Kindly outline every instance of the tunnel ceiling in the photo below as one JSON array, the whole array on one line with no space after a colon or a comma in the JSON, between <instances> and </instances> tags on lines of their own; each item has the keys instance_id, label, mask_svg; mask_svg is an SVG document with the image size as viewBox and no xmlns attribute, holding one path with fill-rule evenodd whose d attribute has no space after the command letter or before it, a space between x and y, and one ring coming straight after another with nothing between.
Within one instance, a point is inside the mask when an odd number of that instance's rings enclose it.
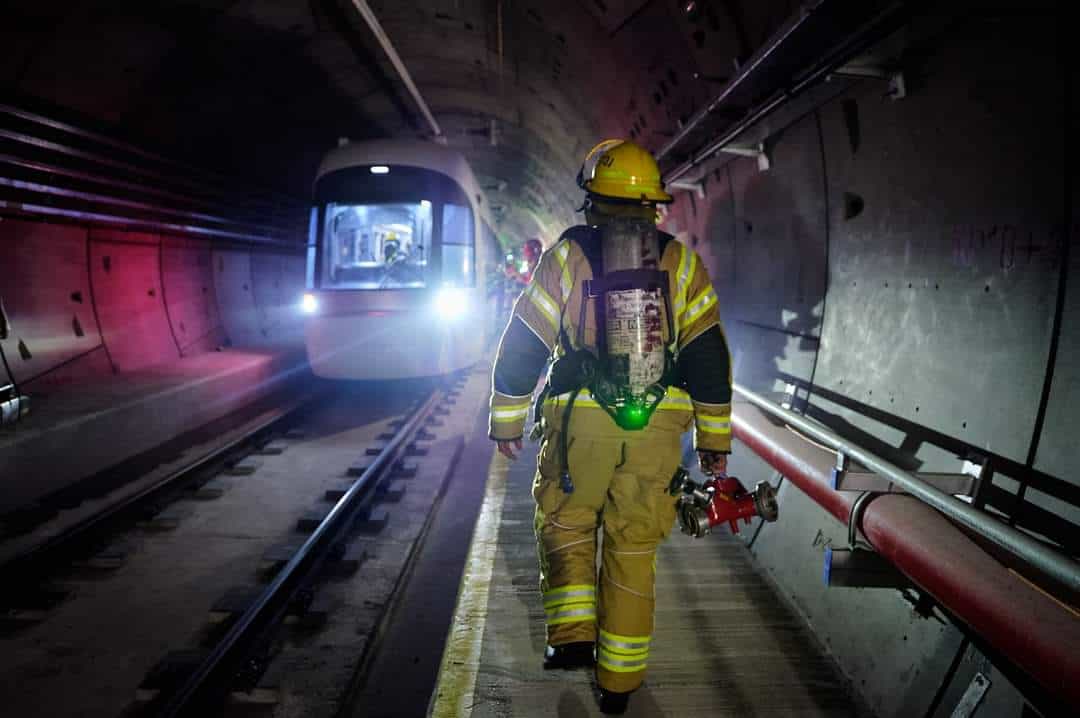
<instances>
[{"instance_id":1,"label":"tunnel ceiling","mask_svg":"<svg viewBox=\"0 0 1080 718\"><path fill-rule=\"evenodd\" d=\"M193 0L147 3L134 0L42 0L14 4L0 29L5 60L0 66L0 84L19 102L51 110L208 166L307 196L319 159L340 137L431 136L425 121L351 0ZM745 59L798 7L796 1L546 0L435 0L431 2L371 2L371 6L404 61L452 147L463 150L475 169L501 233L515 243L538 233L551 240L572 220L579 194L573 180L583 155L596 141L608 136L630 136L655 150L722 85L740 59Z\"/></svg>"}]
</instances>

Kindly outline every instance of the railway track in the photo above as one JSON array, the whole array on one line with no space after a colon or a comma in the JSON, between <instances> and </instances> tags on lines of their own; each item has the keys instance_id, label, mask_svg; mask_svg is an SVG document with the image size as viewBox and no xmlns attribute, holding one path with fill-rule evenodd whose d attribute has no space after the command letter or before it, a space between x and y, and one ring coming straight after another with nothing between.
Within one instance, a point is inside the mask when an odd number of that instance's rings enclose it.
<instances>
[{"instance_id":1,"label":"railway track","mask_svg":"<svg viewBox=\"0 0 1080 718\"><path fill-rule=\"evenodd\" d=\"M143 665L125 670L109 700L90 701L111 708L124 704L121 711L102 710L101 715L206 716L237 704L273 706L281 700L274 664L288 642L303 644L341 613L352 624L350 655L342 665L357 671L374 644L380 618L407 571L411 554L465 439L444 428L442 418L460 395L465 376L418 397L396 397L398 406L351 426L349 398L338 397L332 407L299 406L147 488L85 520L0 566L0 579L8 596L5 616L21 626L0 640L0 671L12 678L0 695L8 706L34 705L35 690L20 694L19 675L41 672L45 657L18 662L36 647L73 653L73 663L84 665L103 635L85 627L88 620L112 625L115 643L136 642ZM35 598L42 604L39 616L27 616L9 600ZM270 505L268 494L307 496L308 511L302 498ZM132 537L143 545L127 552L109 547ZM42 694L39 686L36 697L61 706L79 703ZM400 504L402 519L388 529L390 510ZM72 577L73 566L84 573L90 565L94 578ZM174 510L196 498L193 512ZM122 609L114 601L126 592L130 600ZM109 577L117 570L130 574L123 581ZM63 638L69 625L81 639ZM130 625L112 612L130 612ZM257 585L234 586L254 575ZM134 671L143 672L136 688L131 685ZM372 576L362 576L369 561L374 565ZM343 692L352 677L344 676L340 687ZM201 581L196 588L181 577ZM339 642L340 629L327 643Z\"/></svg>"},{"instance_id":2,"label":"railway track","mask_svg":"<svg viewBox=\"0 0 1080 718\"><path fill-rule=\"evenodd\" d=\"M73 561L93 559L86 548L100 546L119 532L144 521L153 521L179 500L200 491L208 495L214 493L213 480L224 472L244 472L244 461L261 452L274 451L273 440L288 435L290 425L298 421L305 411L324 397L324 393L314 393L303 400L256 422L240 435L199 454L195 459L153 481L147 486L108 504L101 510L87 516L0 562L0 584L10 588L3 601L6 617L18 620L19 608L17 604L22 597L17 590L12 594L10 587L25 587L34 586Z\"/></svg>"}]
</instances>

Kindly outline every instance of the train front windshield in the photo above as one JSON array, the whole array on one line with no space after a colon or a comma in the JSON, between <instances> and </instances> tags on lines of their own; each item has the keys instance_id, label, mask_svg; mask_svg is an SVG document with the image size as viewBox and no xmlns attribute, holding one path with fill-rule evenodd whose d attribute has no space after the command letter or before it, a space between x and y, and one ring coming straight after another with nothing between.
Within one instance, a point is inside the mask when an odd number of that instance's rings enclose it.
<instances>
[{"instance_id":1,"label":"train front windshield","mask_svg":"<svg viewBox=\"0 0 1080 718\"><path fill-rule=\"evenodd\" d=\"M449 178L434 172L417 168L392 167L377 176L368 166L336 171L320 179L316 186L316 198L320 203L318 285L321 289L346 290L418 289L428 287L470 287L475 285L475 237L473 213L463 191Z\"/></svg>"},{"instance_id":2,"label":"train front windshield","mask_svg":"<svg viewBox=\"0 0 1080 718\"><path fill-rule=\"evenodd\" d=\"M421 288L426 286L428 261L431 249L432 215L430 200L414 204L341 205L333 203L327 204L324 234L324 261L323 284L324 288L352 289Z\"/></svg>"}]
</instances>

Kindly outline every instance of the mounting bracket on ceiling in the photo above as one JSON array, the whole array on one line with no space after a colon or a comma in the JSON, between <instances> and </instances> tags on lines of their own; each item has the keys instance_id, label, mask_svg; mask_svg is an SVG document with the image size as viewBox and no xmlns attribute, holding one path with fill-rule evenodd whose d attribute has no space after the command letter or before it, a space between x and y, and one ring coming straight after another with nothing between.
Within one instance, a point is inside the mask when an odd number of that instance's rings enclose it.
<instances>
[{"instance_id":1,"label":"mounting bracket on ceiling","mask_svg":"<svg viewBox=\"0 0 1080 718\"><path fill-rule=\"evenodd\" d=\"M886 96L893 100L906 98L906 84L903 72L888 70L879 66L869 65L848 64L840 67L830 73L829 77L872 79L884 80L887 84Z\"/></svg>"},{"instance_id":2,"label":"mounting bracket on ceiling","mask_svg":"<svg viewBox=\"0 0 1080 718\"><path fill-rule=\"evenodd\" d=\"M727 145L719 149L719 152L740 156L756 158L759 171L768 171L771 167L771 159L764 142L751 146L733 144Z\"/></svg>"},{"instance_id":3,"label":"mounting bracket on ceiling","mask_svg":"<svg viewBox=\"0 0 1080 718\"><path fill-rule=\"evenodd\" d=\"M700 200L705 198L704 186L701 181L684 180L680 179L667 184L669 189L693 192Z\"/></svg>"}]
</instances>

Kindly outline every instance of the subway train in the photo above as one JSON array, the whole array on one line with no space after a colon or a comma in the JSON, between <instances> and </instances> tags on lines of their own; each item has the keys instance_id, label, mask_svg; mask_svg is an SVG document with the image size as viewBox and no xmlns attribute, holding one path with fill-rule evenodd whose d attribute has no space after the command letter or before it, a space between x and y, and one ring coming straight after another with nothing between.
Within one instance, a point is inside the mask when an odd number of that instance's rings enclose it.
<instances>
[{"instance_id":1,"label":"subway train","mask_svg":"<svg viewBox=\"0 0 1080 718\"><path fill-rule=\"evenodd\" d=\"M414 140L382 140L351 143L344 140L323 159L315 180L307 260L307 288L300 305L306 317L305 340L310 365L317 376L334 379L377 380L437 376L467 367L478 361L495 326L495 303L488 298L487 277L500 255L490 216L474 173L461 154L439 144Z\"/></svg>"}]
</instances>

